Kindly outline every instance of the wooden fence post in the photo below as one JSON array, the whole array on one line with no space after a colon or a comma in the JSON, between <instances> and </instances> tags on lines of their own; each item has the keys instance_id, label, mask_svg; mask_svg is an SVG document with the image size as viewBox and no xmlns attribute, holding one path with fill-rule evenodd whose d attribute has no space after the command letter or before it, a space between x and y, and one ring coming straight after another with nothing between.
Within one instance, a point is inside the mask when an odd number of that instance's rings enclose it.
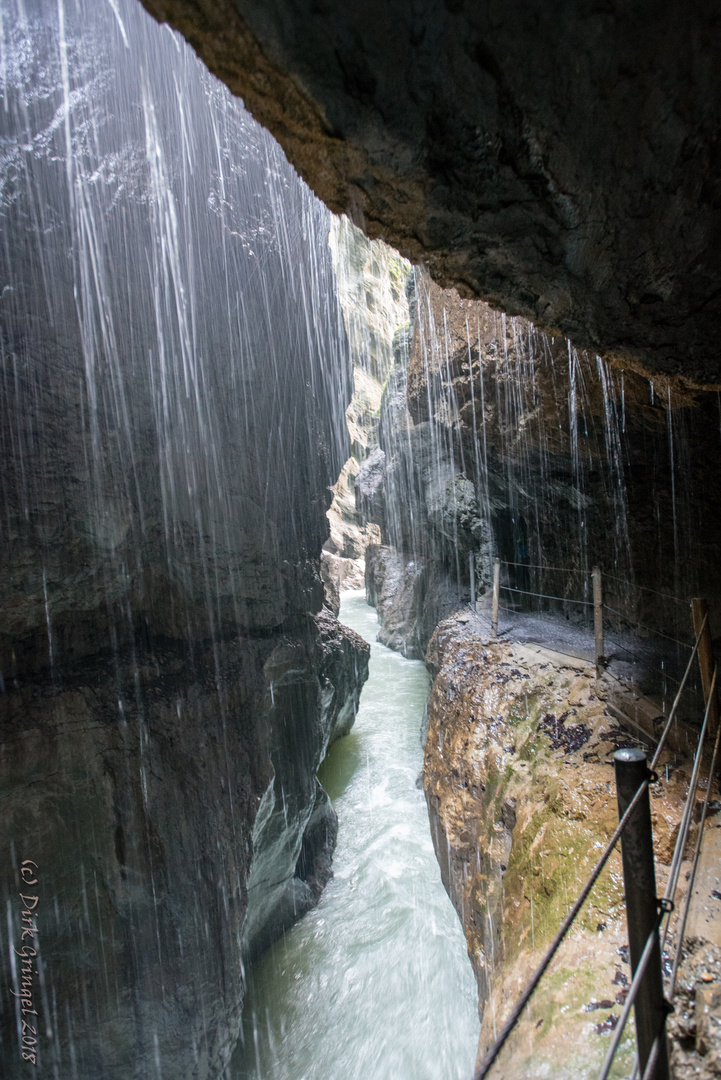
<instances>
[{"instance_id":1,"label":"wooden fence post","mask_svg":"<svg viewBox=\"0 0 721 1080\"><path fill-rule=\"evenodd\" d=\"M596 675L600 678L605 662L603 620L603 598L601 569L596 565L592 570L594 615L595 649Z\"/></svg>"},{"instance_id":2,"label":"wooden fence post","mask_svg":"<svg viewBox=\"0 0 721 1080\"><path fill-rule=\"evenodd\" d=\"M692 603L692 614L694 633L696 637L700 636L697 654L701 676L704 699L707 704L712 685L714 664L712 635L708 615L709 610L706 600L702 598L693 598ZM719 716L719 706L717 693L714 687L709 713L709 733L713 738L718 730ZM704 616L706 620L704 626Z\"/></svg>"},{"instance_id":3,"label":"wooden fence post","mask_svg":"<svg viewBox=\"0 0 721 1080\"><path fill-rule=\"evenodd\" d=\"M497 557L494 561L494 571L492 601L491 630L491 637L497 638L498 626L499 594L500 586L500 561Z\"/></svg>"}]
</instances>

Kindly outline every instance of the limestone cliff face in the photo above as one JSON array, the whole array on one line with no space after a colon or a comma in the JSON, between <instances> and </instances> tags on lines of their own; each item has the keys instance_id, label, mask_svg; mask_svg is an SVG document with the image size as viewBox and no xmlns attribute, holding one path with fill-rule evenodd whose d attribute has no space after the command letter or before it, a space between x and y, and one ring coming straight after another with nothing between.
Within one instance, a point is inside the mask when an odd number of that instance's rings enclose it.
<instances>
[{"instance_id":1,"label":"limestone cliff face","mask_svg":"<svg viewBox=\"0 0 721 1080\"><path fill-rule=\"evenodd\" d=\"M459 608L458 590L450 576L442 574L430 560L422 557L410 558L391 547L373 544L366 551L365 585L368 603L377 609L379 621L378 641L410 658L424 659L427 646L438 623Z\"/></svg>"},{"instance_id":2,"label":"limestone cliff face","mask_svg":"<svg viewBox=\"0 0 721 1080\"><path fill-rule=\"evenodd\" d=\"M0 191L3 218L1 334L0 770L4 815L0 894L7 918L3 932L0 1067L3 1076L24 1076L17 1031L18 972L12 949L22 941L20 865L27 859L38 865L38 973L33 982L40 1026L38 1076L75 1076L82 1080L150 1076L211 1080L223 1074L239 1032L244 963L316 900L329 874L336 820L315 775L329 742L351 726L367 668L368 646L321 609L320 549L328 536L329 491L350 451L342 419L351 396L351 364L328 243L329 219L269 138L181 43L132 3L72 5L59 26L57 12L30 3L23 23L4 25L3 144Z\"/></svg>"},{"instance_id":3,"label":"limestone cliff face","mask_svg":"<svg viewBox=\"0 0 721 1080\"><path fill-rule=\"evenodd\" d=\"M428 649L428 664L436 676L431 693L423 775L434 843L444 882L461 920L478 985L482 1024L479 1055L488 1048L557 930L618 821L613 770L608 761L616 747L633 744L633 736L619 726L608 706L610 683L596 681L591 665L535 647L489 641L469 612L439 624ZM619 1014L631 976L623 950L626 934L620 854L615 853L534 997L500 1062L507 1076L540 1077L594 1077L609 1047L605 1037ZM661 760L660 782L653 786L651 802L660 890L672 855L691 768L682 757L670 752ZM618 1062L618 1076L627 1075L633 1063L634 1041L629 1031Z\"/></svg>"},{"instance_id":4,"label":"limestone cliff face","mask_svg":"<svg viewBox=\"0 0 721 1080\"><path fill-rule=\"evenodd\" d=\"M410 313L408 287L412 282L410 264L381 241L372 242L345 217L332 219L330 241L339 298L349 342L353 367L353 395L345 414L351 441L351 452L333 488L333 501L328 512L331 536L324 546L324 578L330 591L344 587L359 588L363 586L365 569L364 558L366 546L380 542L380 532L377 524L358 511L355 487L361 465L377 446L384 385L400 354L407 347Z\"/></svg>"},{"instance_id":5,"label":"limestone cliff face","mask_svg":"<svg viewBox=\"0 0 721 1080\"><path fill-rule=\"evenodd\" d=\"M397 330L409 322L409 306L406 287L411 270L410 264L392 248L380 241L372 241L346 217L333 217L331 226L330 244L338 286L339 298L343 312L354 366L371 375L382 387L394 363L394 340Z\"/></svg>"},{"instance_id":6,"label":"limestone cliff face","mask_svg":"<svg viewBox=\"0 0 721 1080\"><path fill-rule=\"evenodd\" d=\"M132 62L116 20L101 28L90 22L86 47L74 38L68 146L54 122L63 94L63 73L45 38L59 29L38 15L24 55L21 29L9 33L10 72L3 123L9 146L3 173L3 233L2 474L0 478L4 533L0 582L0 665L5 679L91 652L114 637L122 645L141 633L193 640L250 629L268 631L322 605L317 556L327 535L328 488L334 483L350 449L343 418L352 390L348 350L327 239L331 219L241 105L211 79L190 51L130 6L123 17L140 41L137 62ZM167 96L162 65L188 84L181 103ZM188 123L193 128L193 184L182 170ZM111 99L121 78L129 101L126 117ZM103 137L92 147L85 138L93 123L101 125ZM48 62L41 90L35 91L36 64ZM217 175L217 158L228 163L228 177ZM44 230L35 218L40 207L48 223ZM315 288L300 288L300 278L315 282Z\"/></svg>"},{"instance_id":7,"label":"limestone cliff face","mask_svg":"<svg viewBox=\"0 0 721 1080\"><path fill-rule=\"evenodd\" d=\"M147 9L181 30L199 54L277 137L301 174L334 211L347 212L374 237L381 236L413 260L426 263L436 280L571 338L576 346L642 360L659 373L681 372L700 382L720 381L714 340L719 317L719 73L720 27L709 4L682 9L672 1L595 5L579 0L550 5L541 0L484 0L480 3L432 0L327 0L144 0Z\"/></svg>"},{"instance_id":8,"label":"limestone cliff face","mask_svg":"<svg viewBox=\"0 0 721 1080\"><path fill-rule=\"evenodd\" d=\"M243 926L243 949L246 959L255 957L316 902L331 873L331 861L337 830L337 818L315 774L331 742L348 733L354 722L362 686L367 678L370 648L356 633L341 625L326 608L311 623L310 650L302 638L283 637L263 665L268 697L263 703L272 773L262 795L253 821L251 861L247 879L248 905Z\"/></svg>"}]
</instances>

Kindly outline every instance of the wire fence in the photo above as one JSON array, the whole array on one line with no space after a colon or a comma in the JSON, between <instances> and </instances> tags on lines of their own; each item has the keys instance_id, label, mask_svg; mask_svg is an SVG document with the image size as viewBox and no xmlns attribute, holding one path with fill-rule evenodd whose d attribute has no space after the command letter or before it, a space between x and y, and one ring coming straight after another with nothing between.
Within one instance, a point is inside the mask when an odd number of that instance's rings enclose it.
<instances>
[{"instance_id":1,"label":"wire fence","mask_svg":"<svg viewBox=\"0 0 721 1080\"><path fill-rule=\"evenodd\" d=\"M499 573L494 573L493 608L512 616L525 611L532 615L537 605L561 604L568 619L570 611L575 626L582 627L585 616L594 613L597 643L599 639L599 618L601 627L600 636L613 647L611 657L631 666L625 670L623 677L642 687L640 694L659 694L664 710L670 683L677 684L684 663L680 651L692 650L693 635L684 641L679 621L683 609L690 613L692 601L630 580L617 575L583 568L496 559L495 565L510 569L510 579L501 582ZM678 614L661 609L660 615L672 623L672 627L657 625L641 617L632 602L625 609L623 592L632 596L634 589L638 594L646 593L677 606ZM574 595L561 595L565 590L534 588L525 579L532 570L537 581L543 581L543 575L548 573L572 575ZM605 595L599 605L597 597L603 593L608 582L614 582L619 589L610 591L613 603L607 603ZM690 685L689 693L705 701L699 685ZM471 555L472 603L475 597L474 555ZM610 658L596 655L596 663L605 666ZM581 596L577 595L579 577L584 585ZM597 592L593 575L599 575ZM528 608L522 605L523 598L529 599Z\"/></svg>"},{"instance_id":2,"label":"wire fence","mask_svg":"<svg viewBox=\"0 0 721 1080\"><path fill-rule=\"evenodd\" d=\"M670 601L685 605L689 603L687 599L675 596L675 595L657 590L647 586L636 583L609 573L605 573L604 577L617 582L627 587L651 594Z\"/></svg>"},{"instance_id":3,"label":"wire fence","mask_svg":"<svg viewBox=\"0 0 721 1080\"><path fill-rule=\"evenodd\" d=\"M684 648L691 649L692 644L677 637L670 635L640 619L636 613L629 610L624 611L603 602L603 610L625 621L636 629L642 629L649 633L660 637ZM628 590L635 590L647 593L683 606L688 609L691 603L690 599L680 597L654 589L604 571L603 580L616 582ZM555 601L560 603L586 607L594 607L594 601L568 596L561 596L510 585L500 585L502 591L525 595L535 598ZM577 575L587 579L591 576L588 570L568 567L558 567L499 559L500 565L525 570L539 570L543 572L564 573Z\"/></svg>"},{"instance_id":4,"label":"wire fence","mask_svg":"<svg viewBox=\"0 0 721 1080\"><path fill-rule=\"evenodd\" d=\"M592 872L537 969L521 995L494 1044L485 1057L475 1075L474 1080L483 1080L492 1067L551 962L574 922L600 875L635 809L649 785L647 778L639 788Z\"/></svg>"},{"instance_id":5,"label":"wire fence","mask_svg":"<svg viewBox=\"0 0 721 1080\"><path fill-rule=\"evenodd\" d=\"M575 921L650 785L659 779L655 771L665 746L692 669L708 626L708 612L706 612L696 634L689 659L645 777L638 787L601 856L589 876L539 965L518 1000L506 1022L475 1073L474 1080L483 1080L490 1072L562 943ZM694 756L694 762L664 895L657 903L658 914L635 969L633 979L598 1079L607 1080L622 1038L630 1013L636 1002L659 941L659 931L666 920L661 949L666 947L684 855L693 819L706 735L715 698L717 671L715 666L707 695L704 716ZM704 804L692 860L692 866L683 915L677 925L677 940L667 993L668 1001L673 998L696 874L702 846L703 833L721 737L721 725L716 717L717 728ZM665 1055L665 1017L656 1034L643 1069L643 1080L654 1080L662 1049ZM633 1076L638 1076L639 1060L637 1055Z\"/></svg>"},{"instance_id":6,"label":"wire fence","mask_svg":"<svg viewBox=\"0 0 721 1080\"><path fill-rule=\"evenodd\" d=\"M501 585L500 589L507 592L518 593L535 597L567 603L590 607L594 606L592 601L579 600L571 598L554 596L552 595L533 592L529 590L525 590Z\"/></svg>"}]
</instances>

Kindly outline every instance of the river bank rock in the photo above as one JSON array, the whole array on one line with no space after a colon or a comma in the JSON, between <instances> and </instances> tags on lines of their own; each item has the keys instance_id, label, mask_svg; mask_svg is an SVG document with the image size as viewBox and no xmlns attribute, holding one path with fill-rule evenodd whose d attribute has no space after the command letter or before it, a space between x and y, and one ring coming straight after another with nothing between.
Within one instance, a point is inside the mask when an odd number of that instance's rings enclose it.
<instances>
[{"instance_id":1,"label":"river bank rock","mask_svg":"<svg viewBox=\"0 0 721 1080\"><path fill-rule=\"evenodd\" d=\"M410 658L423 659L432 634L438 622L458 607L458 594L449 578L441 574L429 559L420 558L414 559L404 556L388 546L371 545L366 549L365 580L367 602L378 611L379 624L378 641Z\"/></svg>"},{"instance_id":2,"label":"river bank rock","mask_svg":"<svg viewBox=\"0 0 721 1080\"><path fill-rule=\"evenodd\" d=\"M674 1080L713 1080L721 1075L721 950L718 943L718 923L713 934L716 940L711 943L705 935L697 936L692 929L685 941L682 961L679 967L674 1013L669 1017L669 1029L671 1037L671 1058Z\"/></svg>"},{"instance_id":3,"label":"river bank rock","mask_svg":"<svg viewBox=\"0 0 721 1080\"><path fill-rule=\"evenodd\" d=\"M435 677L430 699L423 779L434 843L444 883L462 922L478 986L482 1025L479 1053L482 1057L553 937L618 821L612 759L614 749L635 742L607 708L603 684L596 684L591 664L545 652L541 647L489 641L473 617L467 613L439 624L429 646L427 661ZM508 1075L532 1077L591 1077L598 1073L630 979L625 953L626 930L620 855L616 851L540 986L501 1059ZM661 779L651 790L659 891L663 887L688 782L688 766L679 762L666 780L661 757ZM619 1069L632 1064L633 1038L631 1028L622 1045Z\"/></svg>"},{"instance_id":4,"label":"river bank rock","mask_svg":"<svg viewBox=\"0 0 721 1080\"><path fill-rule=\"evenodd\" d=\"M28 677L0 698L0 767L6 832L16 843L0 857L11 944L21 947L20 892L38 894L36 920L43 977L35 1000L43 1023L54 1015L55 999L63 1010L41 1050L43 1076L64 1069L72 1052L76 1076L125 1079L139 1068L151 1070L154 1052L162 1053L164 1076L216 1078L226 1066L240 1029L245 964L315 903L330 874L337 822L315 773L330 741L350 729L367 672L369 647L326 612L295 631L271 638L241 638L198 652L192 662L173 642L121 663L95 658L66 673L64 686ZM6 1012L1 1057L5 1075L18 1077L13 1008ZM38 886L25 890L17 868L25 857L37 864ZM6 987L14 986L12 972L2 969Z\"/></svg>"}]
</instances>

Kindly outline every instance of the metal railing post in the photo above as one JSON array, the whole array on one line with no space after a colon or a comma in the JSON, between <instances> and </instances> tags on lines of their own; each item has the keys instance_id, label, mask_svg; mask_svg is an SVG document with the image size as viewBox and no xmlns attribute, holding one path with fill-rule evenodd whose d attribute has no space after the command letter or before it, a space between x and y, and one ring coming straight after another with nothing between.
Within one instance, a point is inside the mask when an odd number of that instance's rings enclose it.
<instances>
[{"instance_id":1,"label":"metal railing post","mask_svg":"<svg viewBox=\"0 0 721 1080\"><path fill-rule=\"evenodd\" d=\"M601 569L597 566L593 566L592 573L594 617L596 674L599 679L605 662L603 622L603 598Z\"/></svg>"},{"instance_id":2,"label":"metal railing post","mask_svg":"<svg viewBox=\"0 0 721 1080\"><path fill-rule=\"evenodd\" d=\"M500 559L496 558L494 562L493 591L492 596L491 633L492 638L497 638L498 626L499 594L500 588Z\"/></svg>"},{"instance_id":3,"label":"metal railing post","mask_svg":"<svg viewBox=\"0 0 721 1080\"><path fill-rule=\"evenodd\" d=\"M470 585L470 600L471 606L475 611L476 601L475 563L475 557L473 552L469 552L469 559Z\"/></svg>"},{"instance_id":4,"label":"metal railing post","mask_svg":"<svg viewBox=\"0 0 721 1080\"><path fill-rule=\"evenodd\" d=\"M631 970L635 973L648 939L657 923L659 909L656 888L649 795L647 787L630 817L621 840ZM641 1076L645 1069L655 1041L659 1037L659 1050L650 1080L669 1080L669 1064L665 1028L667 1008L664 1000L660 948L657 930L653 950L634 1005L636 1033ZM646 756L641 750L628 748L615 751L614 757L619 815L623 815L648 774Z\"/></svg>"},{"instance_id":5,"label":"metal railing post","mask_svg":"<svg viewBox=\"0 0 721 1080\"><path fill-rule=\"evenodd\" d=\"M712 681L714 664L712 636L708 614L708 605L705 599L695 597L692 601L692 615L694 632L698 640L698 660L701 676L704 699L707 704L711 693L712 697L709 713L709 725L711 737L715 736L719 722L719 708L717 692L712 687Z\"/></svg>"}]
</instances>

